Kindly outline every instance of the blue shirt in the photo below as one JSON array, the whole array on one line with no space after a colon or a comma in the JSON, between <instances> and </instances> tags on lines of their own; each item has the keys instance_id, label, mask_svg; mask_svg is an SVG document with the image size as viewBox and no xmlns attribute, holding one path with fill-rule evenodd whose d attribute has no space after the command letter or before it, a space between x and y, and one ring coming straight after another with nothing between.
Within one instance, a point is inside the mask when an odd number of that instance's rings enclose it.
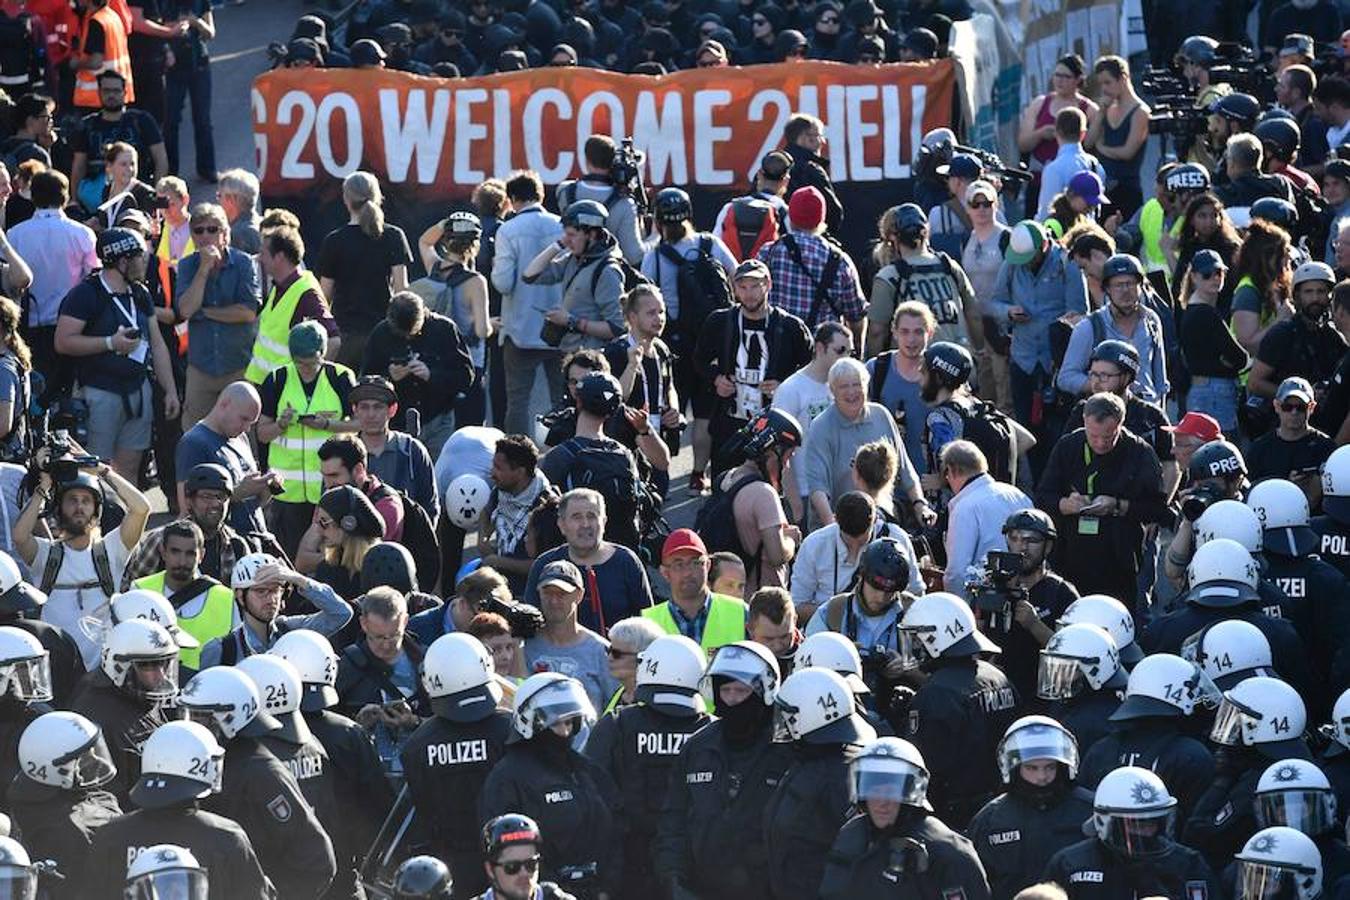
<instances>
[{"instance_id":1,"label":"blue shirt","mask_svg":"<svg viewBox=\"0 0 1350 900\"><path fill-rule=\"evenodd\" d=\"M904 414L904 426L899 428L906 453L917 475L927 474L926 456L923 446L923 425L930 406L922 400L920 383L910 381L895 370L893 357L888 363L892 367L886 373L879 400L892 413L903 408ZM877 378L877 357L865 362L874 384Z\"/></svg>"},{"instance_id":2,"label":"blue shirt","mask_svg":"<svg viewBox=\"0 0 1350 900\"><path fill-rule=\"evenodd\" d=\"M708 591L698 613L691 620L674 601L670 601L667 605L674 621L681 634L700 644L706 625L710 608L712 594Z\"/></svg>"},{"instance_id":3,"label":"blue shirt","mask_svg":"<svg viewBox=\"0 0 1350 900\"><path fill-rule=\"evenodd\" d=\"M1043 220L1050 215L1050 206L1055 196L1064 191L1075 174L1085 171L1096 172L1105 184L1106 177L1105 172L1096 157L1084 151L1079 143L1060 144L1056 157L1044 166L1038 202L1037 220Z\"/></svg>"},{"instance_id":4,"label":"blue shirt","mask_svg":"<svg viewBox=\"0 0 1350 900\"><path fill-rule=\"evenodd\" d=\"M878 616L867 615L861 608L856 598L850 598L850 607L841 619L840 632L853 641L861 653L898 650L897 641L898 621L902 612L902 604L898 601L890 605ZM828 604L821 604L804 629L807 636L828 630L827 619Z\"/></svg>"},{"instance_id":5,"label":"blue shirt","mask_svg":"<svg viewBox=\"0 0 1350 900\"><path fill-rule=\"evenodd\" d=\"M1000 269L993 295L988 304L990 315L1000 322L1008 322L1011 342L1010 360L1023 373L1032 374L1038 366L1048 372L1053 368L1049 334L1050 325L1067 312L1087 314L1088 301L1085 281L1081 271L1059 244L1052 244L1038 270L1034 271L1027 265L1011 265L1005 261ZM1012 306L1021 306L1030 317L1029 321L1013 322L1007 317Z\"/></svg>"},{"instance_id":6,"label":"blue shirt","mask_svg":"<svg viewBox=\"0 0 1350 900\"><path fill-rule=\"evenodd\" d=\"M1132 334L1125 334L1118 330L1109 305L1093 313L1074 326L1057 378L1057 386L1067 393L1075 395L1081 394L1089 379L1087 374L1094 345L1093 318L1102 323L1103 340L1112 339L1124 341L1135 347L1140 357L1140 370L1131 387L1142 400L1159 405L1164 404L1170 387L1166 371L1166 358L1162 320L1157 314L1140 300L1139 317Z\"/></svg>"},{"instance_id":7,"label":"blue shirt","mask_svg":"<svg viewBox=\"0 0 1350 900\"><path fill-rule=\"evenodd\" d=\"M257 271L251 256L230 247L221 268L208 278L204 290L202 308L189 319L189 338L188 361L190 365L214 377L242 371L248 365L257 331L257 323L222 323L206 318L204 309L242 305L257 313L261 305L261 291ZM180 260L177 279L181 294L193 280L200 264L200 254L195 253Z\"/></svg>"},{"instance_id":8,"label":"blue shirt","mask_svg":"<svg viewBox=\"0 0 1350 900\"><path fill-rule=\"evenodd\" d=\"M216 463L228 468L237 484L244 476L260 471L247 440L243 435L229 440L200 421L183 435L175 451L176 470L184 480L194 465L201 463ZM268 531L257 498L249 498L242 501L231 500L229 506L229 525L240 534L262 533Z\"/></svg>"},{"instance_id":9,"label":"blue shirt","mask_svg":"<svg viewBox=\"0 0 1350 900\"><path fill-rule=\"evenodd\" d=\"M982 564L987 553L994 549L1006 549L1003 527L1011 513L1033 506L1031 499L1014 486L997 481L985 473L970 480L949 501L946 541L948 564L944 574L944 589L963 596L969 567Z\"/></svg>"}]
</instances>

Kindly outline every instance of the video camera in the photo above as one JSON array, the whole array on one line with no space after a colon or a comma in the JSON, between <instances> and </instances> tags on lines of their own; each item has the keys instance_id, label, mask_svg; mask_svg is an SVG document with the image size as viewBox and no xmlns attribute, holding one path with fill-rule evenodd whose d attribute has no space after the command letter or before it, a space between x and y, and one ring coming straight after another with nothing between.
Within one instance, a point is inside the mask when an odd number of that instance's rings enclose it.
<instances>
[{"instance_id":1,"label":"video camera","mask_svg":"<svg viewBox=\"0 0 1350 900\"><path fill-rule=\"evenodd\" d=\"M990 629L1006 633L1010 631L1013 621L1013 607L1017 601L1029 599L1026 588L1012 584L1013 579L1022 573L1026 557L1020 552L990 550L986 557L983 574L977 579L966 583L966 588L972 599L973 609L988 621Z\"/></svg>"},{"instance_id":2,"label":"video camera","mask_svg":"<svg viewBox=\"0 0 1350 900\"><path fill-rule=\"evenodd\" d=\"M48 473L56 484L73 481L81 470L99 465L103 462L99 457L83 453L77 454L71 452L72 443L68 432L62 428L54 431L48 436L45 445L49 452L45 460L38 464L39 471Z\"/></svg>"},{"instance_id":3,"label":"video camera","mask_svg":"<svg viewBox=\"0 0 1350 900\"><path fill-rule=\"evenodd\" d=\"M1187 521L1196 522L1213 503L1229 498L1223 486L1213 482L1205 482L1194 488L1181 502L1180 507L1182 515Z\"/></svg>"},{"instance_id":4,"label":"video camera","mask_svg":"<svg viewBox=\"0 0 1350 900\"><path fill-rule=\"evenodd\" d=\"M1210 84L1228 84L1236 91L1252 95L1264 105L1274 102L1274 79L1267 61L1253 48L1234 42L1221 42L1215 50L1216 63L1209 68Z\"/></svg>"},{"instance_id":5,"label":"video camera","mask_svg":"<svg viewBox=\"0 0 1350 900\"><path fill-rule=\"evenodd\" d=\"M631 137L625 137L616 149L614 158L610 168L609 176L612 183L634 199L639 216L645 214L648 208L648 201L642 177L642 168L645 164L645 154L637 150Z\"/></svg>"},{"instance_id":6,"label":"video camera","mask_svg":"<svg viewBox=\"0 0 1350 900\"><path fill-rule=\"evenodd\" d=\"M479 605L479 611L498 614L507 620L513 638L529 639L542 629L545 623L542 613L536 608L528 604L504 601L494 596L490 596L487 601Z\"/></svg>"},{"instance_id":7,"label":"video camera","mask_svg":"<svg viewBox=\"0 0 1350 900\"><path fill-rule=\"evenodd\" d=\"M1033 174L1026 169L1025 165L1020 163L1016 166L1008 166L996 152L983 149L956 144L952 146L952 153L962 153L972 155L979 159L987 175L991 174L996 176L1005 182L1017 182L1030 183L1033 179Z\"/></svg>"}]
</instances>

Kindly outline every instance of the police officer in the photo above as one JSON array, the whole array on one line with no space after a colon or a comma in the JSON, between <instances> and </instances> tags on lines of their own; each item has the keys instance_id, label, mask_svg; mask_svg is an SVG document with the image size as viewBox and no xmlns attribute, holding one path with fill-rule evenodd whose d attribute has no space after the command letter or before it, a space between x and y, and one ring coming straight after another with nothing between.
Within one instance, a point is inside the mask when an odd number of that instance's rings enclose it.
<instances>
[{"instance_id":1,"label":"police officer","mask_svg":"<svg viewBox=\"0 0 1350 900\"><path fill-rule=\"evenodd\" d=\"M623 897L653 897L661 894L652 859L652 844L662 812L672 767L689 736L711 721L698 690L707 661L703 649L691 639L682 635L665 635L637 655L636 702L600 719L585 746L585 755L614 778L625 800Z\"/></svg>"},{"instance_id":2,"label":"police officer","mask_svg":"<svg viewBox=\"0 0 1350 900\"><path fill-rule=\"evenodd\" d=\"M1143 659L1145 654L1137 642L1134 620L1128 609L1121 601L1104 594L1087 594L1074 601L1059 618L1055 625L1062 627L1072 624L1095 624L1105 629L1112 637L1116 644L1122 665L1128 672Z\"/></svg>"},{"instance_id":3,"label":"police officer","mask_svg":"<svg viewBox=\"0 0 1350 900\"><path fill-rule=\"evenodd\" d=\"M709 665L703 681L712 694L717 719L688 738L672 770L665 811L659 823L653 854L657 874L673 900L759 900L770 897L767 852L763 839L763 816L768 800L791 761L790 749L773 741L773 705L778 692L780 673L777 660L767 648L752 642L735 642L720 649Z\"/></svg>"},{"instance_id":4,"label":"police officer","mask_svg":"<svg viewBox=\"0 0 1350 900\"><path fill-rule=\"evenodd\" d=\"M37 867L32 865L30 856L26 848L16 840L6 835L0 838L0 871L4 875L6 892L15 897L35 897L37 893L40 873Z\"/></svg>"},{"instance_id":5,"label":"police officer","mask_svg":"<svg viewBox=\"0 0 1350 900\"><path fill-rule=\"evenodd\" d=\"M1118 708L1128 677L1119 662L1118 652L1109 633L1095 624L1068 625L1055 633L1041 653L1038 682L1038 697L1051 703L1049 714L1073 734L1079 748L1089 749L1109 731L1109 718Z\"/></svg>"},{"instance_id":6,"label":"police officer","mask_svg":"<svg viewBox=\"0 0 1350 900\"><path fill-rule=\"evenodd\" d=\"M1195 662L1220 691L1230 689L1246 678L1260 675L1278 677L1269 643L1260 629L1248 622L1238 619L1224 619L1209 625L1183 643L1181 654L1186 660Z\"/></svg>"},{"instance_id":7,"label":"police officer","mask_svg":"<svg viewBox=\"0 0 1350 900\"><path fill-rule=\"evenodd\" d=\"M554 882L539 882L540 855L544 842L538 825L526 815L508 814L487 821L482 832L482 850L485 868L491 885L490 889L474 900L576 900L573 896L565 892Z\"/></svg>"},{"instance_id":8,"label":"police officer","mask_svg":"<svg viewBox=\"0 0 1350 900\"><path fill-rule=\"evenodd\" d=\"M971 822L968 833L988 876L993 900L1009 900L1024 888L1038 882L1046 861L1057 851L1082 839L1082 825L1092 813L1092 793L1075 785L1079 763L1078 746L1071 732L1053 718L1038 715L1024 717L1011 724L998 748L999 768L1007 791L984 806Z\"/></svg>"},{"instance_id":9,"label":"police officer","mask_svg":"<svg viewBox=\"0 0 1350 900\"><path fill-rule=\"evenodd\" d=\"M114 795L102 789L115 775L115 765L97 726L83 716L68 712L47 712L30 723L18 741L19 774L8 788L8 810L31 852L40 859L52 860L62 876L78 876L84 866L94 832L123 813ZM48 887L53 900L76 896L68 891L68 882L54 881Z\"/></svg>"},{"instance_id":10,"label":"police officer","mask_svg":"<svg viewBox=\"0 0 1350 900\"><path fill-rule=\"evenodd\" d=\"M1262 829L1279 826L1292 828L1312 839L1321 856L1326 883L1334 885L1350 870L1350 855L1343 838L1344 832L1338 825L1336 798L1327 777L1314 763L1299 759L1288 759L1273 763L1263 773L1257 784L1255 796L1255 817L1257 825Z\"/></svg>"},{"instance_id":11,"label":"police officer","mask_svg":"<svg viewBox=\"0 0 1350 900\"><path fill-rule=\"evenodd\" d=\"M968 602L952 594L938 591L919 598L904 613L899 626L902 635L901 664L907 668L921 668L929 676L911 700L903 731L929 762L938 817L953 827L964 827L972 815L998 791L999 778L995 755L999 740L1016 716L1017 698L1016 691L1001 670L979 658L979 654L998 652L998 647L978 631Z\"/></svg>"},{"instance_id":12,"label":"police officer","mask_svg":"<svg viewBox=\"0 0 1350 900\"><path fill-rule=\"evenodd\" d=\"M512 733L510 713L498 708L503 689L494 677L491 654L477 638L456 631L437 638L425 652L421 676L433 713L408 739L401 754L408 791L414 807L430 814L414 816L414 845L425 847L449 865L457 897L468 897L487 888L487 880L482 869L479 843L478 791L488 773L502 757Z\"/></svg>"},{"instance_id":13,"label":"police officer","mask_svg":"<svg viewBox=\"0 0 1350 900\"><path fill-rule=\"evenodd\" d=\"M584 745L596 715L583 686L576 680L554 672L532 675L516 689L511 722L514 730L502 760L489 772L478 801L482 821L510 812L519 812L533 819L554 836L542 849L541 872L584 900L618 899L623 865L620 825L623 813L621 794L610 775L578 752L576 747Z\"/></svg>"},{"instance_id":14,"label":"police officer","mask_svg":"<svg viewBox=\"0 0 1350 900\"><path fill-rule=\"evenodd\" d=\"M1321 480L1322 488L1322 515L1312 518L1310 525L1320 538L1319 554L1321 558L1336 568L1345 578L1350 578L1350 451L1345 448L1337 448L1322 466Z\"/></svg>"},{"instance_id":15,"label":"police officer","mask_svg":"<svg viewBox=\"0 0 1350 900\"><path fill-rule=\"evenodd\" d=\"M1318 759L1319 764L1332 784L1340 810L1350 810L1350 688L1338 697L1333 707L1330 723L1319 730L1326 741Z\"/></svg>"},{"instance_id":16,"label":"police officer","mask_svg":"<svg viewBox=\"0 0 1350 900\"><path fill-rule=\"evenodd\" d=\"M417 855L409 858L399 865L394 877L393 896L394 900L452 900L452 882L450 870L439 858L426 855Z\"/></svg>"},{"instance_id":17,"label":"police officer","mask_svg":"<svg viewBox=\"0 0 1350 900\"><path fill-rule=\"evenodd\" d=\"M856 746L874 741L877 735L856 711L851 690L845 680L834 672L814 667L799 667L784 682L775 704L779 720L777 730L791 742L795 758L769 800L764 814L772 896L777 900L814 900L818 896L827 855L840 828L850 816L849 757Z\"/></svg>"},{"instance_id":18,"label":"police officer","mask_svg":"<svg viewBox=\"0 0 1350 900\"><path fill-rule=\"evenodd\" d=\"M134 619L115 625L106 635L101 655L100 669L89 673L82 679L70 707L97 724L108 742L117 766L117 776L108 788L122 800L139 774L141 746L154 730L177 716L169 702L178 694L178 647L164 627L148 620Z\"/></svg>"},{"instance_id":19,"label":"police officer","mask_svg":"<svg viewBox=\"0 0 1350 900\"><path fill-rule=\"evenodd\" d=\"M48 704L52 698L49 653L35 636L12 626L0 626L0 780L0 784L10 784L18 771L17 746L21 734L30 722L51 708Z\"/></svg>"},{"instance_id":20,"label":"police officer","mask_svg":"<svg viewBox=\"0 0 1350 900\"><path fill-rule=\"evenodd\" d=\"M327 639L312 630L298 629L281 636L270 652L295 666L302 683L300 711L306 726L321 746L331 767L335 797L342 827L330 831L340 869L327 895L334 898L356 896L356 869L359 859L370 847L393 802L393 796L369 732L350 719L330 710L338 701L336 690L337 655Z\"/></svg>"},{"instance_id":21,"label":"police officer","mask_svg":"<svg viewBox=\"0 0 1350 900\"><path fill-rule=\"evenodd\" d=\"M1264 539L1262 523L1255 509L1237 500L1225 499L1213 503L1194 523L1195 545L1197 549L1217 538L1229 539L1241 545L1257 563L1258 571L1257 591L1260 610L1269 616L1288 620L1299 630L1299 623L1309 619L1310 615L1301 608L1307 606L1307 600L1291 601L1265 574L1262 552ZM1306 641L1300 629L1299 636Z\"/></svg>"},{"instance_id":22,"label":"police officer","mask_svg":"<svg viewBox=\"0 0 1350 900\"><path fill-rule=\"evenodd\" d=\"M1263 897L1288 897L1297 900L1316 900L1323 895L1323 883L1331 883L1331 879L1324 879L1322 859L1314 842L1299 831L1286 827L1270 827L1253 834L1235 856L1237 889L1234 900L1259 900Z\"/></svg>"},{"instance_id":23,"label":"police officer","mask_svg":"<svg viewBox=\"0 0 1350 900\"><path fill-rule=\"evenodd\" d=\"M1199 710L1207 704L1217 705L1218 694L1195 663L1171 654L1154 654L1141 661L1130 674L1123 701L1109 719L1114 729L1084 754L1079 783L1094 790L1106 775L1120 766L1136 766L1152 770L1174 789L1181 815L1185 818L1213 778L1214 760L1208 746L1191 734Z\"/></svg>"},{"instance_id":24,"label":"police officer","mask_svg":"<svg viewBox=\"0 0 1350 900\"><path fill-rule=\"evenodd\" d=\"M910 742L897 738L881 738L862 749L850 767L850 795L859 812L840 829L829 856L820 891L821 900L878 900L902 896L933 900L988 900L990 893L985 874L971 842L934 817L927 796L929 773L922 755Z\"/></svg>"},{"instance_id":25,"label":"police officer","mask_svg":"<svg viewBox=\"0 0 1350 900\"><path fill-rule=\"evenodd\" d=\"M191 850L175 844L157 844L143 849L129 862L126 873L125 896L129 900L156 900L169 897L182 897L196 898L210 896L210 880L208 871L202 867Z\"/></svg>"},{"instance_id":26,"label":"police officer","mask_svg":"<svg viewBox=\"0 0 1350 900\"><path fill-rule=\"evenodd\" d=\"M1185 474L1184 487L1178 495L1178 515L1173 539L1164 555L1164 571L1167 578L1179 588L1187 576L1186 570L1197 545L1194 539L1194 523L1212 503L1225 499L1240 499L1248 486L1246 462L1238 448L1227 440L1215 440L1202 445L1192 455ZM1350 490L1350 478L1346 482Z\"/></svg>"},{"instance_id":27,"label":"police officer","mask_svg":"<svg viewBox=\"0 0 1350 900\"><path fill-rule=\"evenodd\" d=\"M824 631L808 636L798 648L793 658L794 665L803 668L814 666L832 671L844 678L853 692L856 710L880 736L893 736L893 727L876 710L875 697L862 678L863 672L861 658L855 645L846 638L836 632Z\"/></svg>"},{"instance_id":28,"label":"police officer","mask_svg":"<svg viewBox=\"0 0 1350 900\"><path fill-rule=\"evenodd\" d=\"M1170 794L1162 779L1150 770L1125 765L1109 773L1095 789L1092 823L1095 835L1061 850L1049 860L1043 878L1057 883L1072 900L1132 900L1137 897L1164 896L1195 898L1221 898L1218 880L1199 852L1174 841L1177 800Z\"/></svg>"},{"instance_id":29,"label":"police officer","mask_svg":"<svg viewBox=\"0 0 1350 900\"><path fill-rule=\"evenodd\" d=\"M198 802L220 791L223 750L211 732L196 722L171 722L159 728L145 742L141 775L130 795L138 809L113 820L95 833L82 886L75 896L113 900L124 900L123 881L110 873L125 872L127 864L143 850L171 836L177 845L190 851L203 868L212 873L209 896L213 900L270 900L275 894L261 868L248 832L233 820L198 809ZM313 896L317 888L282 896Z\"/></svg>"},{"instance_id":30,"label":"police officer","mask_svg":"<svg viewBox=\"0 0 1350 900\"><path fill-rule=\"evenodd\" d=\"M0 550L0 624L16 627L35 636L48 651L52 678L53 704L65 708L85 670L79 648L73 639L60 628L43 621L38 617L47 599L46 594L24 580L21 570L10 555Z\"/></svg>"},{"instance_id":31,"label":"police officer","mask_svg":"<svg viewBox=\"0 0 1350 900\"><path fill-rule=\"evenodd\" d=\"M1274 678L1259 676L1244 680L1223 695L1209 738L1217 746L1215 778L1198 800L1182 834L1187 843L1204 853L1212 865L1222 865L1240 848L1244 839L1255 829L1254 793L1260 777L1270 762L1287 758L1312 759L1303 737L1307 719L1303 700L1291 685Z\"/></svg>"},{"instance_id":32,"label":"police officer","mask_svg":"<svg viewBox=\"0 0 1350 900\"><path fill-rule=\"evenodd\" d=\"M337 873L333 844L304 796L294 774L259 740L263 735L281 729L281 723L264 708L255 682L234 667L218 666L199 672L185 687L178 700L192 721L204 724L224 745L223 779L226 789L207 803L208 808L239 823L255 841L264 870L282 897L320 897Z\"/></svg>"}]
</instances>

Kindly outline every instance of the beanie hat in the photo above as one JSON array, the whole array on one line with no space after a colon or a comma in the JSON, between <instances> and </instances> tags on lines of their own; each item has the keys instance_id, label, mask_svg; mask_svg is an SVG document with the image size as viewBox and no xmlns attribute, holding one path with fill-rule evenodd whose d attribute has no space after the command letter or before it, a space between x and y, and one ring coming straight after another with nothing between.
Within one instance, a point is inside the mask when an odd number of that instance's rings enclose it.
<instances>
[{"instance_id":1,"label":"beanie hat","mask_svg":"<svg viewBox=\"0 0 1350 900\"><path fill-rule=\"evenodd\" d=\"M816 187L808 186L794 191L789 201L789 222L796 230L813 231L821 225L825 217L825 200L821 192Z\"/></svg>"},{"instance_id":2,"label":"beanie hat","mask_svg":"<svg viewBox=\"0 0 1350 900\"><path fill-rule=\"evenodd\" d=\"M292 327L288 336L288 348L292 358L307 358L317 356L323 356L326 351L328 341L327 332L317 321L307 320Z\"/></svg>"},{"instance_id":3,"label":"beanie hat","mask_svg":"<svg viewBox=\"0 0 1350 900\"><path fill-rule=\"evenodd\" d=\"M371 501L358 489L350 485L342 485L328 490L320 498L319 507L330 516L344 533L379 539L384 535L384 521Z\"/></svg>"}]
</instances>

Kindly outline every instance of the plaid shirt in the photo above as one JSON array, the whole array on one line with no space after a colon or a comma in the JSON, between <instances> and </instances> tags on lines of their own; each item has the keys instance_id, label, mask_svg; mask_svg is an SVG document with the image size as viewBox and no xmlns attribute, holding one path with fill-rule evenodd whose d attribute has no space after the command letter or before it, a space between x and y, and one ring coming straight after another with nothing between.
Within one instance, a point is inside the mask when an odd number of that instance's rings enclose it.
<instances>
[{"instance_id":1,"label":"plaid shirt","mask_svg":"<svg viewBox=\"0 0 1350 900\"><path fill-rule=\"evenodd\" d=\"M163 526L145 533L132 552L126 565L120 590L125 591L130 590L134 580L150 575L163 569L160 551L163 543ZM250 548L248 552L275 552L272 547L261 546L257 539L239 535L226 524L222 523L217 536L207 538L208 545L212 540L219 541L219 553L220 571L219 575L202 571L229 586L236 561L235 545L239 539Z\"/></svg>"},{"instance_id":2,"label":"plaid shirt","mask_svg":"<svg viewBox=\"0 0 1350 900\"><path fill-rule=\"evenodd\" d=\"M858 322L864 318L866 301L860 287L858 274L853 262L847 254L833 248L820 236L800 231L791 231L792 236L810 273L804 272L781 239L760 248L758 256L769 268L772 281L770 301L773 305L802 319L812 331L823 321ZM831 252L839 252L842 258L832 284L827 287L825 301L821 303L814 318L810 316L816 292L816 282L823 274Z\"/></svg>"}]
</instances>

